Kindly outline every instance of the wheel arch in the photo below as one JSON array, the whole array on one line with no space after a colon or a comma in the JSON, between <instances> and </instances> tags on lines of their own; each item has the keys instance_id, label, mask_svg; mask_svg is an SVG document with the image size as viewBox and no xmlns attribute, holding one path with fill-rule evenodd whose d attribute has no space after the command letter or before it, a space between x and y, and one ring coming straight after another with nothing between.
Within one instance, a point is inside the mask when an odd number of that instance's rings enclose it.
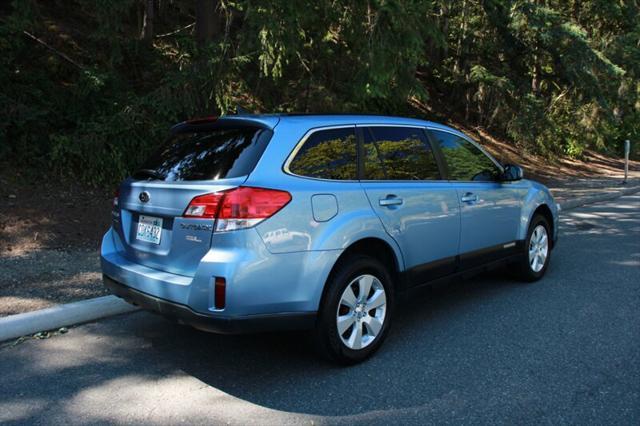
<instances>
[{"instance_id":1,"label":"wheel arch","mask_svg":"<svg viewBox=\"0 0 640 426\"><path fill-rule=\"evenodd\" d=\"M525 240L533 217L538 214L544 217L550 225L550 236L552 248L558 237L559 225L558 218L559 208L548 189L539 183L532 181L527 181L529 185L528 191L524 198L521 210L520 223L518 234L518 240Z\"/></svg>"},{"instance_id":2,"label":"wheel arch","mask_svg":"<svg viewBox=\"0 0 640 426\"><path fill-rule=\"evenodd\" d=\"M548 223L550 227L550 235L551 233L550 244L552 249L555 239L555 235L556 231L554 221L554 217L552 212L550 208L546 203L542 203L534 210L530 216L529 221L527 227L528 227L532 220L536 215L540 215L545 218Z\"/></svg>"},{"instance_id":3,"label":"wheel arch","mask_svg":"<svg viewBox=\"0 0 640 426\"><path fill-rule=\"evenodd\" d=\"M355 255L362 254L370 256L380 261L386 267L391 277L394 288L398 290L403 266L401 255L398 250L385 240L377 237L365 237L354 242L347 246L338 258L331 269L325 282L320 300L321 305L324 300L327 292L328 284L333 277L337 269L345 262Z\"/></svg>"}]
</instances>

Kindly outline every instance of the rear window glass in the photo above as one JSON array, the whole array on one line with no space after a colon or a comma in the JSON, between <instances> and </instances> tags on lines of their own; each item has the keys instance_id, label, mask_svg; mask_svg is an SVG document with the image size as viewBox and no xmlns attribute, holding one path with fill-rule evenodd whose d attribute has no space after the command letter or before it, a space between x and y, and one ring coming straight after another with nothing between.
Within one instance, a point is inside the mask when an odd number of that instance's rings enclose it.
<instances>
[{"instance_id":1,"label":"rear window glass","mask_svg":"<svg viewBox=\"0 0 640 426\"><path fill-rule=\"evenodd\" d=\"M140 169L133 174L133 178L171 181L212 180L239 177L247 175L252 171L263 152L272 134L272 131L251 127L241 127L239 128L223 128L181 133L174 134L156 151Z\"/></svg>"},{"instance_id":2,"label":"rear window glass","mask_svg":"<svg viewBox=\"0 0 640 426\"><path fill-rule=\"evenodd\" d=\"M289 170L296 175L335 180L357 180L357 146L354 127L316 131L311 134L289 166Z\"/></svg>"}]
</instances>

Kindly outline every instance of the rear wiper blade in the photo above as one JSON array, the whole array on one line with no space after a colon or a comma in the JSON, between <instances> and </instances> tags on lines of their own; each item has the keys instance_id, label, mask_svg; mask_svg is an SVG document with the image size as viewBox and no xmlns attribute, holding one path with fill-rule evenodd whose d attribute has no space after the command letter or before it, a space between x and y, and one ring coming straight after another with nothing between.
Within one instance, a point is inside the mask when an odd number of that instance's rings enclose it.
<instances>
[{"instance_id":1,"label":"rear wiper blade","mask_svg":"<svg viewBox=\"0 0 640 426\"><path fill-rule=\"evenodd\" d=\"M159 180L164 180L165 176L156 171L152 169L140 169L135 172L134 171L133 177L136 178L141 178L145 177L154 179Z\"/></svg>"}]
</instances>

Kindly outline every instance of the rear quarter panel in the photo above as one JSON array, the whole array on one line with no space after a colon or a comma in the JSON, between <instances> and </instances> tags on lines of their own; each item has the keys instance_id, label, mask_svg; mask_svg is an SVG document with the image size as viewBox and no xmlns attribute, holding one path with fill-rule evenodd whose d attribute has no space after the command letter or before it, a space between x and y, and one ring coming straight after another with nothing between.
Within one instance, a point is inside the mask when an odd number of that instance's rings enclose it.
<instances>
[{"instance_id":1,"label":"rear quarter panel","mask_svg":"<svg viewBox=\"0 0 640 426\"><path fill-rule=\"evenodd\" d=\"M379 219L373 210L359 181L339 181L323 180L289 175L283 171L284 163L297 144L312 127L307 121L290 119L281 121L275 129L273 138L256 167L244 184L285 190L291 193L293 199L284 209L255 228L271 253L283 253L305 251L342 250L360 239L374 237L387 242L395 252L401 269L403 268L402 256L396 243L385 231ZM313 195L334 195L337 206L337 214L324 222L315 219L312 204ZM339 125L352 124L343 122Z\"/></svg>"}]
</instances>

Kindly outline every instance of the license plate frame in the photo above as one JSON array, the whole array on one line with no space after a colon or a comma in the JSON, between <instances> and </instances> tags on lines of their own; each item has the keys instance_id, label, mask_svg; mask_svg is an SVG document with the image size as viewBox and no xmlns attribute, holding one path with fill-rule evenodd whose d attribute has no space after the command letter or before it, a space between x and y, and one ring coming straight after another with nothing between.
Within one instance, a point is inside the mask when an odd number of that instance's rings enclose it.
<instances>
[{"instance_id":1,"label":"license plate frame","mask_svg":"<svg viewBox=\"0 0 640 426\"><path fill-rule=\"evenodd\" d=\"M162 236L162 232L163 218L156 217L154 216L140 215L138 220L136 236L136 240L158 245L160 244Z\"/></svg>"}]
</instances>

